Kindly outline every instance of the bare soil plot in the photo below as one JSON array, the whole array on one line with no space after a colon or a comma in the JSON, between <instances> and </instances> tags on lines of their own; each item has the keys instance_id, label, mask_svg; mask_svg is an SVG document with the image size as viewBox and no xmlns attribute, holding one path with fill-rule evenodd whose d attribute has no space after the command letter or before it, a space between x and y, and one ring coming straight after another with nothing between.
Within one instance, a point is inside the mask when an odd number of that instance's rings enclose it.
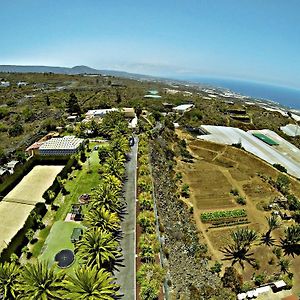
<instances>
[{"instance_id":1,"label":"bare soil plot","mask_svg":"<svg viewBox=\"0 0 300 300\"><path fill-rule=\"evenodd\" d=\"M219 208L228 208L235 207L234 200L230 195L230 191L232 187L225 176L223 174L218 168L219 167L208 163L204 161L200 161L191 167L189 164L182 164L183 172L186 177L184 181L188 183L194 197L196 207L201 210Z\"/></svg>"},{"instance_id":2,"label":"bare soil plot","mask_svg":"<svg viewBox=\"0 0 300 300\"><path fill-rule=\"evenodd\" d=\"M3 201L17 202L34 205L38 202L42 202L44 201L42 197L43 193L51 186L54 180L57 175L64 167L60 165L57 166L53 165L38 165L33 168L21 181L13 190L4 197Z\"/></svg>"}]
</instances>

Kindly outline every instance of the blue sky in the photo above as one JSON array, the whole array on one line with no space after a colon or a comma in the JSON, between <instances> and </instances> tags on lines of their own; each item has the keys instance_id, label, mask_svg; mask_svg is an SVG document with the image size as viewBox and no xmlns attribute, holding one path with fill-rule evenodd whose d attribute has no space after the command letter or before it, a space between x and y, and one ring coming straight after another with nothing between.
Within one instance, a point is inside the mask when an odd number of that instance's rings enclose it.
<instances>
[{"instance_id":1,"label":"blue sky","mask_svg":"<svg viewBox=\"0 0 300 300\"><path fill-rule=\"evenodd\" d=\"M20 64L64 66L85 65L100 69L112 69L149 74L177 77L192 76L226 77L266 82L300 88L300 0L294 0L150 0L113 0L109 1L95 0L64 0L60 1L48 0L20 0L8 1L0 0L1 5L0 16L1 23L0 54L0 64Z\"/></svg>"}]
</instances>

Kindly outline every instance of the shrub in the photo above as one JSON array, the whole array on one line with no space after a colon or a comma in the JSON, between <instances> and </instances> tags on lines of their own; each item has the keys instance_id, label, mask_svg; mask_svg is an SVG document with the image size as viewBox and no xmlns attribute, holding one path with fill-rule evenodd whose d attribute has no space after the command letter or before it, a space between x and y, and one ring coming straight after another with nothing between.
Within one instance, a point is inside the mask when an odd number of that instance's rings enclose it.
<instances>
[{"instance_id":1,"label":"shrub","mask_svg":"<svg viewBox=\"0 0 300 300\"><path fill-rule=\"evenodd\" d=\"M143 232L150 233L154 233L155 231L155 217L153 212L151 211L144 211L140 213L138 217L138 223L142 228Z\"/></svg>"},{"instance_id":2,"label":"shrub","mask_svg":"<svg viewBox=\"0 0 300 300\"><path fill-rule=\"evenodd\" d=\"M277 163L273 164L273 166L274 167L280 171L286 173L287 173L287 169L283 166Z\"/></svg>"},{"instance_id":3,"label":"shrub","mask_svg":"<svg viewBox=\"0 0 300 300\"><path fill-rule=\"evenodd\" d=\"M240 196L236 198L236 202L241 205L246 205L246 199L244 197Z\"/></svg>"},{"instance_id":4,"label":"shrub","mask_svg":"<svg viewBox=\"0 0 300 300\"><path fill-rule=\"evenodd\" d=\"M152 180L150 176L140 176L138 179L138 185L140 192L151 192L152 190Z\"/></svg>"},{"instance_id":5,"label":"shrub","mask_svg":"<svg viewBox=\"0 0 300 300\"><path fill-rule=\"evenodd\" d=\"M139 196L138 198L141 210L153 210L153 201L151 193L147 192L142 192Z\"/></svg>"},{"instance_id":6,"label":"shrub","mask_svg":"<svg viewBox=\"0 0 300 300\"><path fill-rule=\"evenodd\" d=\"M185 185L184 183L181 189L181 195L186 198L188 198L190 195L189 185L185 183Z\"/></svg>"},{"instance_id":7,"label":"shrub","mask_svg":"<svg viewBox=\"0 0 300 300\"><path fill-rule=\"evenodd\" d=\"M239 196L239 192L238 189L232 189L231 188L230 193L235 196Z\"/></svg>"}]
</instances>

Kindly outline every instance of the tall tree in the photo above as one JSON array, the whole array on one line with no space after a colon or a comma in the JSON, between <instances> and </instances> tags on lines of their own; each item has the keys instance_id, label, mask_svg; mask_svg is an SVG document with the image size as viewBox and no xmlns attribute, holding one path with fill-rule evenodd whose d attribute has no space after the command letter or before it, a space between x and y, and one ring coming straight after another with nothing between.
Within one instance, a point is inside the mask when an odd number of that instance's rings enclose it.
<instances>
[{"instance_id":1,"label":"tall tree","mask_svg":"<svg viewBox=\"0 0 300 300\"><path fill-rule=\"evenodd\" d=\"M78 103L78 100L75 94L72 92L69 96L69 97L66 101L66 103L67 109L69 113L81 113L81 111L80 107Z\"/></svg>"},{"instance_id":2,"label":"tall tree","mask_svg":"<svg viewBox=\"0 0 300 300\"><path fill-rule=\"evenodd\" d=\"M27 264L24 266L19 278L19 284L17 285L19 293L18 299L22 300L26 300L30 299L35 300L59 300L63 297L65 290L64 283L63 285L64 274L60 271L56 271L54 266L49 268L47 262L38 262L34 264Z\"/></svg>"},{"instance_id":3,"label":"tall tree","mask_svg":"<svg viewBox=\"0 0 300 300\"><path fill-rule=\"evenodd\" d=\"M94 267L84 267L75 270L75 275L67 278L64 282L68 291L65 294L65 299L76 300L115 300L117 295L117 291L119 286L114 283L115 279L111 277L109 273L103 269L97 269L95 265Z\"/></svg>"}]
</instances>

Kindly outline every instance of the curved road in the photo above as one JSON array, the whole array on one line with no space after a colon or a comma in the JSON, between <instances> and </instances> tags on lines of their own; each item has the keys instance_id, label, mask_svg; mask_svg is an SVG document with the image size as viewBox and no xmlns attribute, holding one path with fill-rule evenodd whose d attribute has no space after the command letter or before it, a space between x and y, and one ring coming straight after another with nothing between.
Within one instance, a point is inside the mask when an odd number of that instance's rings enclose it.
<instances>
[{"instance_id":1,"label":"curved road","mask_svg":"<svg viewBox=\"0 0 300 300\"><path fill-rule=\"evenodd\" d=\"M126 207L124 218L121 223L121 227L123 235L121 241L121 245L123 256L123 260L117 270L115 276L120 287L119 293L122 295L121 300L132 300L136 299L136 185L137 157L138 139L135 137L135 143L133 146L129 155L131 159L126 164L126 175L127 179L124 185L124 192Z\"/></svg>"}]
</instances>

